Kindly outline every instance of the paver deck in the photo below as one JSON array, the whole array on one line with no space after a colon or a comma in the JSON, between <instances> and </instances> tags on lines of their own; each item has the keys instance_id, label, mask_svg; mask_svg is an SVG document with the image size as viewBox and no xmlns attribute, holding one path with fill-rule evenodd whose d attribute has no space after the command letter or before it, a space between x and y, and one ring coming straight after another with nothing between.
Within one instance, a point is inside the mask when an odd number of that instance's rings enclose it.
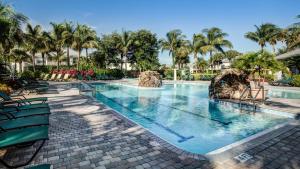
<instances>
[{"instance_id":1,"label":"paver deck","mask_svg":"<svg viewBox=\"0 0 300 169\"><path fill-rule=\"evenodd\" d=\"M192 155L188 156L168 145L163 143L152 134L139 126L131 123L120 117L111 109L87 96L80 95L77 89L70 88L70 85L52 85L49 94L45 94L49 99L49 104L51 105L50 128L49 140L42 149L34 160L32 164L51 163L54 169L96 168L100 169L111 168L191 168L279 168L300 168L300 126L297 122L263 137L232 149L214 156L204 156L201 158ZM14 163L19 162L27 158L30 153L34 150L35 146L29 148L8 150L4 158ZM244 163L235 160L234 156L244 152L254 157ZM1 164L0 168L4 168Z\"/></svg>"}]
</instances>

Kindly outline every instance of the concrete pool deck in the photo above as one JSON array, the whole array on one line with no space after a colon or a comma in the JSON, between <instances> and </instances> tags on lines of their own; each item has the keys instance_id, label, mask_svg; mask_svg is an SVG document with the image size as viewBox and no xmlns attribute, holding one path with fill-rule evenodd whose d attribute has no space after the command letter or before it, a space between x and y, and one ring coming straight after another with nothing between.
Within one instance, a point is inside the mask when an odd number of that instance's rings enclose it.
<instances>
[{"instance_id":1,"label":"concrete pool deck","mask_svg":"<svg viewBox=\"0 0 300 169\"><path fill-rule=\"evenodd\" d=\"M37 156L32 164L51 163L54 169L67 168L97 168L101 169L110 168L213 168L225 168L225 169L238 168L300 168L300 127L299 120L272 131L255 139L217 154L198 156L179 150L159 139L139 126L134 124L119 116L113 110L102 104L87 96L80 95L78 89L72 87L66 83L53 83L48 93L41 95L48 97L51 108L49 140ZM32 147L9 152L4 159L14 162L22 160L36 148ZM242 162L241 158L234 158L242 153L246 161Z\"/></svg>"}]
</instances>

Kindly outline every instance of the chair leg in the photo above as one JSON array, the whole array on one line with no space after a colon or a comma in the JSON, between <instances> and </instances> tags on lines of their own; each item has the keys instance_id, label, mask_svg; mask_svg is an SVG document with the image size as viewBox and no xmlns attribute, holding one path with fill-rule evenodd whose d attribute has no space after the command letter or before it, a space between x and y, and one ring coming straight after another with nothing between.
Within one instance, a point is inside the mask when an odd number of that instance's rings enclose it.
<instances>
[{"instance_id":1,"label":"chair leg","mask_svg":"<svg viewBox=\"0 0 300 169\"><path fill-rule=\"evenodd\" d=\"M37 149L29 160L21 164L11 165L10 165L2 159L0 159L0 163L2 163L5 167L10 168L16 168L25 166L32 162L32 161L38 153L44 144L46 140L43 140L41 144Z\"/></svg>"}]
</instances>

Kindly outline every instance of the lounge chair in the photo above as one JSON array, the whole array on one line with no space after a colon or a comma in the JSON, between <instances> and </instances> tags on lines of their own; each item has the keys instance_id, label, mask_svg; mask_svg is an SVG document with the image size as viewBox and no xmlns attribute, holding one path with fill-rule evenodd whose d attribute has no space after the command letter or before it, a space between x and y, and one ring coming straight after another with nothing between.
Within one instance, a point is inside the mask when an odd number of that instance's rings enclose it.
<instances>
[{"instance_id":1,"label":"lounge chair","mask_svg":"<svg viewBox=\"0 0 300 169\"><path fill-rule=\"evenodd\" d=\"M41 143L37 148L31 157L30 157L28 161L21 163L12 165L2 159L0 159L0 161L5 167L10 168L16 168L28 165L35 157L42 147L44 145L45 141L49 139L48 136L48 126L38 126L34 127L30 127L19 129L11 130L4 132L0 133L0 149L6 149L12 147L16 147L21 146L23 147L32 145L38 141L41 141Z\"/></svg>"},{"instance_id":2,"label":"lounge chair","mask_svg":"<svg viewBox=\"0 0 300 169\"><path fill-rule=\"evenodd\" d=\"M52 74L49 80L50 81L56 80L55 79L57 75L58 74Z\"/></svg>"},{"instance_id":3,"label":"lounge chair","mask_svg":"<svg viewBox=\"0 0 300 169\"><path fill-rule=\"evenodd\" d=\"M11 102L16 102L20 104L31 104L33 102L37 102L44 103L49 99L46 97L41 97L31 98L27 98L23 95L16 96L12 98L13 97L11 97L5 93L4 92L0 92L0 99L1 97L4 101ZM22 99L19 97L23 97L23 99Z\"/></svg>"},{"instance_id":4,"label":"lounge chair","mask_svg":"<svg viewBox=\"0 0 300 169\"><path fill-rule=\"evenodd\" d=\"M0 121L0 132L6 132L6 131L15 129L29 127L45 125L49 125L49 116L28 116L30 117L19 118L6 120Z\"/></svg>"},{"instance_id":5,"label":"lounge chair","mask_svg":"<svg viewBox=\"0 0 300 169\"><path fill-rule=\"evenodd\" d=\"M26 105L19 105L21 104L16 105L10 102L0 102L0 109L2 109L6 111L19 111L32 109L47 108L49 109L49 105L46 103L41 103Z\"/></svg>"},{"instance_id":6,"label":"lounge chair","mask_svg":"<svg viewBox=\"0 0 300 169\"><path fill-rule=\"evenodd\" d=\"M56 79L53 80L55 81L60 81L62 76L61 72L60 74L57 75Z\"/></svg>"},{"instance_id":7,"label":"lounge chair","mask_svg":"<svg viewBox=\"0 0 300 169\"><path fill-rule=\"evenodd\" d=\"M68 74L64 74L63 78L58 81L68 81L70 76L70 74L66 73Z\"/></svg>"},{"instance_id":8,"label":"lounge chair","mask_svg":"<svg viewBox=\"0 0 300 169\"><path fill-rule=\"evenodd\" d=\"M14 110L10 109L0 108L0 121L5 120L21 118L26 117L32 116L45 115L50 115L50 109L48 108L31 109L25 110Z\"/></svg>"},{"instance_id":9,"label":"lounge chair","mask_svg":"<svg viewBox=\"0 0 300 169\"><path fill-rule=\"evenodd\" d=\"M292 78L283 78L283 79L271 82L270 81L270 85L277 86L289 86L293 85L291 84L293 80Z\"/></svg>"},{"instance_id":10,"label":"lounge chair","mask_svg":"<svg viewBox=\"0 0 300 169\"><path fill-rule=\"evenodd\" d=\"M50 169L51 168L51 164L43 164L39 165L30 167L26 167L25 169Z\"/></svg>"},{"instance_id":11,"label":"lounge chair","mask_svg":"<svg viewBox=\"0 0 300 169\"><path fill-rule=\"evenodd\" d=\"M42 80L47 81L50 75L51 74L45 74L42 78Z\"/></svg>"}]
</instances>

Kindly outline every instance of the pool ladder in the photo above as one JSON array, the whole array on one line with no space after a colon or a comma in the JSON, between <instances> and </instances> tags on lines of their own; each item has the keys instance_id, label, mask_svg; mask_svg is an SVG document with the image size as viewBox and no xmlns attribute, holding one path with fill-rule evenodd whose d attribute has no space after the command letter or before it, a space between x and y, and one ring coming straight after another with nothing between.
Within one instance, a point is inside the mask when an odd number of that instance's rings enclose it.
<instances>
[{"instance_id":1,"label":"pool ladder","mask_svg":"<svg viewBox=\"0 0 300 169\"><path fill-rule=\"evenodd\" d=\"M257 98L258 94L262 91L262 98L264 98L264 87L262 86L260 86L259 90L257 92L254 97L253 97L251 89L251 87L249 87L245 88L243 92L242 93L242 94L239 99L239 105L240 109L242 109L242 105L243 105L242 101L244 97L245 93L249 92L248 93L248 96L250 93L250 103L252 103L253 108L253 112L256 112L258 102L257 101L258 99ZM264 103L264 99L261 99L262 103Z\"/></svg>"}]
</instances>

